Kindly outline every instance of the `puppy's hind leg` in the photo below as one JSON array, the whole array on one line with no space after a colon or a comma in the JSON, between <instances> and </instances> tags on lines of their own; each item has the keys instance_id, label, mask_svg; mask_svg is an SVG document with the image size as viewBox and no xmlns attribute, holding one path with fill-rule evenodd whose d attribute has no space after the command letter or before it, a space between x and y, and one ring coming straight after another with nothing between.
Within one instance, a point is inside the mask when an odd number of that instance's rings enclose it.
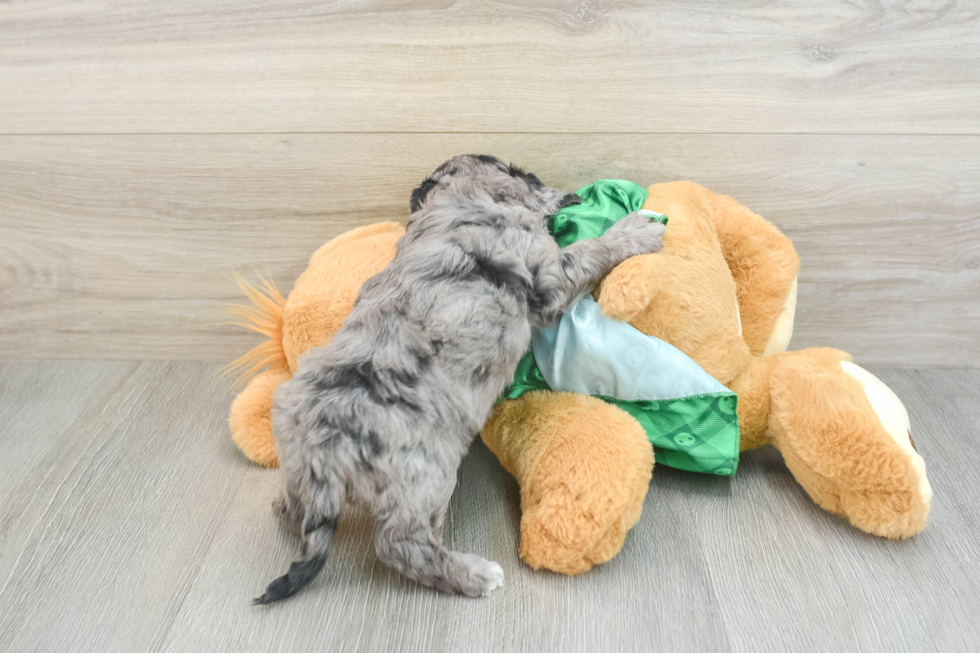
<instances>
[{"instance_id":1,"label":"puppy's hind leg","mask_svg":"<svg viewBox=\"0 0 980 653\"><path fill-rule=\"evenodd\" d=\"M311 486L306 489L310 500L304 507L294 503L299 497L288 489L284 501L284 512L282 516L288 528L295 528L295 520L302 513L302 535L304 539L301 557L291 564L287 573L270 583L263 595L255 600L255 604L266 604L291 596L311 582L323 567L329 553L346 497L346 487L335 470L324 469L322 459L318 465L312 465L310 472ZM320 468L320 473L313 472L314 468Z\"/></svg>"},{"instance_id":2,"label":"puppy's hind leg","mask_svg":"<svg viewBox=\"0 0 980 653\"><path fill-rule=\"evenodd\" d=\"M448 593L462 594L473 597L483 596L502 586L504 582L503 571L500 566L477 555L446 550L441 543L442 522L456 481L455 469L443 470L432 464L430 469L416 469L416 478L425 479L421 485L407 487L407 483L389 487L379 499L375 545L378 558L404 575L420 583Z\"/></svg>"},{"instance_id":3,"label":"puppy's hind leg","mask_svg":"<svg viewBox=\"0 0 980 653\"><path fill-rule=\"evenodd\" d=\"M282 524L289 532L298 537L303 537L303 516L304 512L301 502L295 492L292 488L287 488L281 497L278 498L272 503L273 511L279 518Z\"/></svg>"}]
</instances>

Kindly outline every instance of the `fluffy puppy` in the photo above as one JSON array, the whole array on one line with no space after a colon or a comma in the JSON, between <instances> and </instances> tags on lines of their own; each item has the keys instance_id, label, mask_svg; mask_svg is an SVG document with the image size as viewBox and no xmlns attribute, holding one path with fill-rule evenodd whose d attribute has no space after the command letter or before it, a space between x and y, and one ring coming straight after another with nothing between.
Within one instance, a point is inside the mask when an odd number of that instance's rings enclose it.
<instances>
[{"instance_id":1,"label":"fluffy puppy","mask_svg":"<svg viewBox=\"0 0 980 653\"><path fill-rule=\"evenodd\" d=\"M346 499L364 503L376 519L375 548L379 559L415 581L448 592L480 597L504 584L501 566L476 555L451 551L442 546L442 525L462 458L529 346L532 328L550 323L625 258L660 250L663 226L635 214L620 220L602 236L560 249L546 229L546 216L582 198L544 185L537 177L490 155L460 155L445 162L411 194L412 215L392 263L364 284L348 318L329 343L301 357L296 375L277 390L274 401L273 428L286 491L275 507L289 528L304 537L302 556L255 601L266 604L290 596L310 582L324 565Z\"/></svg>"}]
</instances>

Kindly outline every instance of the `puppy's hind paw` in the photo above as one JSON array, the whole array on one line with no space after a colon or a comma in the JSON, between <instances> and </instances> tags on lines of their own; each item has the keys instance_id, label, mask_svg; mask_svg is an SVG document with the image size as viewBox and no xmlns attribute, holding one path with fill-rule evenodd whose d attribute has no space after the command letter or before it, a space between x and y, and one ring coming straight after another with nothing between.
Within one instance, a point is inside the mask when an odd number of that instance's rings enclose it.
<instances>
[{"instance_id":1,"label":"puppy's hind paw","mask_svg":"<svg viewBox=\"0 0 980 653\"><path fill-rule=\"evenodd\" d=\"M497 589L503 587L504 583L504 574L501 566L497 563L488 561L489 563L489 567L486 573L486 580L484 596Z\"/></svg>"},{"instance_id":2,"label":"puppy's hind paw","mask_svg":"<svg viewBox=\"0 0 980 653\"><path fill-rule=\"evenodd\" d=\"M485 596L504 585L504 572L498 563L487 560L474 554L458 554L460 562L464 563L468 572L458 579L458 592L471 597L480 597Z\"/></svg>"}]
</instances>

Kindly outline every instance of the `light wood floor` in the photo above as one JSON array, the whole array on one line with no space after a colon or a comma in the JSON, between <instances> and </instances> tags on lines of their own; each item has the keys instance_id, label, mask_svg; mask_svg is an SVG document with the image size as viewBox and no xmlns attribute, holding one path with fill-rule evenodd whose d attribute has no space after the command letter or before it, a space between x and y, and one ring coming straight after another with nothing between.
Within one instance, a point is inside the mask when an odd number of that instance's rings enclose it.
<instances>
[{"instance_id":1,"label":"light wood floor","mask_svg":"<svg viewBox=\"0 0 980 653\"><path fill-rule=\"evenodd\" d=\"M343 518L332 557L318 580L294 599L262 609L248 603L296 554L298 543L281 529L268 507L278 488L277 473L248 464L229 440L225 420L231 394L216 378L217 365L200 363L11 362L0 365L0 497L0 650L7 651L584 651L975 651L980 609L980 445L975 437L980 421L980 371L875 369L907 402L918 448L926 459L936 495L930 527L912 540L897 542L869 537L814 507L773 450L746 454L735 478L724 479L657 468L641 518L618 557L581 578L534 572L517 560L518 489L481 443L465 459L444 535L449 546L497 559L506 572L506 587L484 599L449 598L406 581L377 561L371 545L371 522L352 510Z\"/></svg>"},{"instance_id":2,"label":"light wood floor","mask_svg":"<svg viewBox=\"0 0 980 653\"><path fill-rule=\"evenodd\" d=\"M730 2L721 0L193 0L0 1L0 361L0 451L0 651L685 651L968 651L980 642L980 369L980 6L975 0ZM223 324L222 307L241 298L230 271L268 274L287 292L317 246L353 226L407 217L409 191L444 158L464 151L494 153L526 166L552 185L572 189L604 176L651 183L689 178L732 196L774 222L792 238L802 258L794 348L823 345L844 349L879 372L907 404L936 495L932 526L911 541L889 542L867 536L816 509L772 450L748 455L731 481L657 469L641 521L615 560L578 579L532 572L517 558L518 488L481 444L463 465L446 532L452 546L497 559L507 572L507 587L483 601L441 596L406 582L377 562L369 545L371 524L353 511L344 517L334 555L317 583L293 601L261 610L248 603L293 557L297 544L280 530L269 511L277 474L248 464L229 441L226 418L232 394L215 370L257 343L256 336Z\"/></svg>"}]
</instances>

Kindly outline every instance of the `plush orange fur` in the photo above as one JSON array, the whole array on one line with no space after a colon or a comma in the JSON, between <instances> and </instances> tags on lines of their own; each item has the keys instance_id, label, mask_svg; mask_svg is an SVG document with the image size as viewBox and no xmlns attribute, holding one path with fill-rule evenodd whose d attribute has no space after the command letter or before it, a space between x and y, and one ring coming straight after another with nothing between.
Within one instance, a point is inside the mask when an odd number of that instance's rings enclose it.
<instances>
[{"instance_id":1,"label":"plush orange fur","mask_svg":"<svg viewBox=\"0 0 980 653\"><path fill-rule=\"evenodd\" d=\"M670 216L664 249L658 254L636 257L615 268L595 292L603 311L676 346L738 395L743 450L770 445L781 449L789 468L816 503L866 531L888 537L908 537L925 526L929 504L910 459L884 427L860 383L840 366L847 355L833 350L815 349L763 356L800 265L791 243L772 224L733 201L687 181L653 185L645 207ZM654 464L652 450L639 424L624 411L597 399L568 393L534 392L496 406L481 437L521 486L521 555L532 567L579 574L617 554L630 527L638 520ZM268 466L276 465L269 416L273 391L295 370L296 358L308 348L325 343L345 319L363 282L390 262L403 228L393 222L356 229L321 247L285 302L267 287L246 292L260 310L238 313L271 339L242 359L246 370L267 363L273 370L255 378L232 405L231 426L236 443L251 459Z\"/></svg>"},{"instance_id":2,"label":"plush orange fur","mask_svg":"<svg viewBox=\"0 0 980 653\"><path fill-rule=\"evenodd\" d=\"M282 343L283 309L286 302L273 282L262 278L258 286L251 284L236 272L235 280L252 305L236 305L229 308L228 313L233 316L239 318L238 322L231 323L266 336L265 340L227 366L226 373L239 373L238 383L267 367L272 371L280 372L289 371Z\"/></svg>"},{"instance_id":3,"label":"plush orange fur","mask_svg":"<svg viewBox=\"0 0 980 653\"><path fill-rule=\"evenodd\" d=\"M903 538L920 531L927 523L928 505L920 494L917 477L911 464L882 426L859 383L843 371L839 361L850 359L846 353L831 349L809 349L802 351L776 355L772 374L771 413L770 426L774 444L781 450L788 467L817 504L869 533L892 538Z\"/></svg>"},{"instance_id":4,"label":"plush orange fur","mask_svg":"<svg viewBox=\"0 0 980 653\"><path fill-rule=\"evenodd\" d=\"M291 378L292 373L288 371L270 372L260 374L251 380L247 387L237 396L231 407L229 422L234 442L248 458L261 465L269 467L279 467L272 432L271 416L272 400L275 389L283 382Z\"/></svg>"},{"instance_id":5,"label":"plush orange fur","mask_svg":"<svg viewBox=\"0 0 980 653\"><path fill-rule=\"evenodd\" d=\"M653 451L641 426L625 412L596 398L569 393L531 392L519 401L508 401L498 405L483 431L484 441L521 486L521 556L531 566L571 574L583 573L593 565L610 559L618 552L627 531L637 521L653 468ZM616 478L615 482L598 484L595 479Z\"/></svg>"},{"instance_id":6,"label":"plush orange fur","mask_svg":"<svg viewBox=\"0 0 980 653\"><path fill-rule=\"evenodd\" d=\"M721 248L736 285L738 305L740 309L743 339L753 355L762 356L789 289L799 270L799 260L791 242L773 225L760 216L741 206L730 197L709 193L706 202L709 215L713 217Z\"/></svg>"}]
</instances>

